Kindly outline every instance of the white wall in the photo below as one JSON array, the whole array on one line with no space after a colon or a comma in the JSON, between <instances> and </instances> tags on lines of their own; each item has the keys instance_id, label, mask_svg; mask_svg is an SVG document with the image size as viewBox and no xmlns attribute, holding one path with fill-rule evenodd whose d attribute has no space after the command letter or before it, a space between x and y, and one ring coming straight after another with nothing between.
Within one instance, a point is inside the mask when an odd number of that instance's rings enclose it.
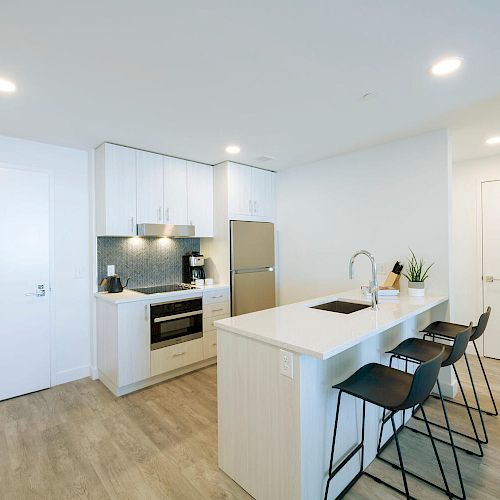
<instances>
[{"instance_id":1,"label":"white wall","mask_svg":"<svg viewBox=\"0 0 500 500\"><path fill-rule=\"evenodd\" d=\"M89 375L90 355L90 301L89 202L89 186L88 181L89 161L87 152L8 137L0 136L0 161L10 165L47 171L51 176L53 203L53 217L51 230L53 239L52 286L51 298L52 316L52 385L80 378Z\"/></svg>"},{"instance_id":2,"label":"white wall","mask_svg":"<svg viewBox=\"0 0 500 500\"><path fill-rule=\"evenodd\" d=\"M409 246L428 262L435 262L428 284L431 292L449 292L449 213L450 165L447 130L441 130L328 159L279 172L277 180L277 209L279 234L280 300L282 304L356 287L369 279L369 260L361 256L355 265L356 281L348 280L348 262L354 251L364 248L372 252L378 262L392 266L397 259L406 261Z\"/></svg>"},{"instance_id":3,"label":"white wall","mask_svg":"<svg viewBox=\"0 0 500 500\"><path fill-rule=\"evenodd\" d=\"M477 320L482 311L482 286L481 277L482 273L480 256L481 248L480 217L480 185L482 181L495 180L500 179L500 155L470 161L453 163L452 172L453 196L453 243L454 253L451 268L454 279L454 284L451 295L451 316L454 321L464 323Z\"/></svg>"}]
</instances>

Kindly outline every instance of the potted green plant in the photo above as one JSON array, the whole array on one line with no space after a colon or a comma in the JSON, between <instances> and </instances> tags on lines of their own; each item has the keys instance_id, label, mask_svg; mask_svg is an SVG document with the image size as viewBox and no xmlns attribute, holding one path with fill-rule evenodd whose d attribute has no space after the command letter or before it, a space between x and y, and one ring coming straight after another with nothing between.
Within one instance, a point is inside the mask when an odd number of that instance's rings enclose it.
<instances>
[{"instance_id":1,"label":"potted green plant","mask_svg":"<svg viewBox=\"0 0 500 500\"><path fill-rule=\"evenodd\" d=\"M433 263L426 267L425 266L423 259L418 259L410 248L411 256L408 260L407 272L402 274L408 279L408 294L411 296L425 296L425 281L428 277L428 272L434 263Z\"/></svg>"}]
</instances>

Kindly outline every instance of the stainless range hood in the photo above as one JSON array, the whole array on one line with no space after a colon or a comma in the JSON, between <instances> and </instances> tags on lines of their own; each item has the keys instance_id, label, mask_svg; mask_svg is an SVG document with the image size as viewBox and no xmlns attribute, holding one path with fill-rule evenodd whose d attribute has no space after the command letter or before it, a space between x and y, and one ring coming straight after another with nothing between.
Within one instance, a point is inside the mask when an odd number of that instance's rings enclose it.
<instances>
[{"instance_id":1,"label":"stainless range hood","mask_svg":"<svg viewBox=\"0 0 500 500\"><path fill-rule=\"evenodd\" d=\"M159 237L182 238L188 238L195 237L195 225L157 224L137 224L138 236L147 237Z\"/></svg>"}]
</instances>

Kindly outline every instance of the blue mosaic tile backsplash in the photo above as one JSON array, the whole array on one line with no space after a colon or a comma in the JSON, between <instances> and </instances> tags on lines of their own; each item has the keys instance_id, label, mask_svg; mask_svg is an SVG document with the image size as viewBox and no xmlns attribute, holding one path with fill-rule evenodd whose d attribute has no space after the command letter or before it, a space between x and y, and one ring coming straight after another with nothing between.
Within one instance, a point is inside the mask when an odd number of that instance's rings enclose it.
<instances>
[{"instance_id":1,"label":"blue mosaic tile backsplash","mask_svg":"<svg viewBox=\"0 0 500 500\"><path fill-rule=\"evenodd\" d=\"M98 237L97 242L97 258L98 284L107 274L107 265L115 265L116 272L122 279L122 283L125 284L126 278L130 277L129 288L178 283L182 282L182 255L194 251L200 251L200 238L185 238L180 239L158 238Z\"/></svg>"}]
</instances>

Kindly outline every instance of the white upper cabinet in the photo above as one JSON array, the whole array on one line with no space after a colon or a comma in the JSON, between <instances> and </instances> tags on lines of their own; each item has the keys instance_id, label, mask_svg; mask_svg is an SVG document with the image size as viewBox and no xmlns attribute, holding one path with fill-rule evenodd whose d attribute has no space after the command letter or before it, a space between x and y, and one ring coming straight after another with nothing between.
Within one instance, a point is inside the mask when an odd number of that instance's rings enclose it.
<instances>
[{"instance_id":1,"label":"white upper cabinet","mask_svg":"<svg viewBox=\"0 0 500 500\"><path fill-rule=\"evenodd\" d=\"M189 161L187 163L188 223L195 225L195 237L213 237L213 167L211 166Z\"/></svg>"},{"instance_id":2,"label":"white upper cabinet","mask_svg":"<svg viewBox=\"0 0 500 500\"><path fill-rule=\"evenodd\" d=\"M252 186L253 208L253 215L260 220L266 221L270 221L274 220L274 209L275 195L274 186L275 174L276 173L256 168L252 168Z\"/></svg>"},{"instance_id":3,"label":"white upper cabinet","mask_svg":"<svg viewBox=\"0 0 500 500\"><path fill-rule=\"evenodd\" d=\"M252 185L252 168L244 165L230 163L228 171L228 177L229 211L234 217L232 218L247 218L253 214Z\"/></svg>"},{"instance_id":4,"label":"white upper cabinet","mask_svg":"<svg viewBox=\"0 0 500 500\"><path fill-rule=\"evenodd\" d=\"M163 220L165 224L177 224L184 225L188 223L188 206L187 183L187 171L186 160L170 157L164 157L163 170Z\"/></svg>"},{"instance_id":5,"label":"white upper cabinet","mask_svg":"<svg viewBox=\"0 0 500 500\"><path fill-rule=\"evenodd\" d=\"M95 158L96 226L97 236L137 236L137 224L171 224L184 225L192 223L195 227L195 237L213 237L213 167L203 164L106 143L96 149Z\"/></svg>"},{"instance_id":6,"label":"white upper cabinet","mask_svg":"<svg viewBox=\"0 0 500 500\"><path fill-rule=\"evenodd\" d=\"M96 173L95 177L96 189L96 230L98 236L136 236L137 207L136 200L136 188L137 184L136 173L136 150L111 144L104 144L96 149Z\"/></svg>"},{"instance_id":7,"label":"white upper cabinet","mask_svg":"<svg viewBox=\"0 0 500 500\"><path fill-rule=\"evenodd\" d=\"M163 156L158 154L142 151L137 151L137 223L163 224L163 160Z\"/></svg>"},{"instance_id":8,"label":"white upper cabinet","mask_svg":"<svg viewBox=\"0 0 500 500\"><path fill-rule=\"evenodd\" d=\"M261 221L274 221L274 185L275 173L273 172L243 165L228 163L228 207L230 219L240 220Z\"/></svg>"}]
</instances>

